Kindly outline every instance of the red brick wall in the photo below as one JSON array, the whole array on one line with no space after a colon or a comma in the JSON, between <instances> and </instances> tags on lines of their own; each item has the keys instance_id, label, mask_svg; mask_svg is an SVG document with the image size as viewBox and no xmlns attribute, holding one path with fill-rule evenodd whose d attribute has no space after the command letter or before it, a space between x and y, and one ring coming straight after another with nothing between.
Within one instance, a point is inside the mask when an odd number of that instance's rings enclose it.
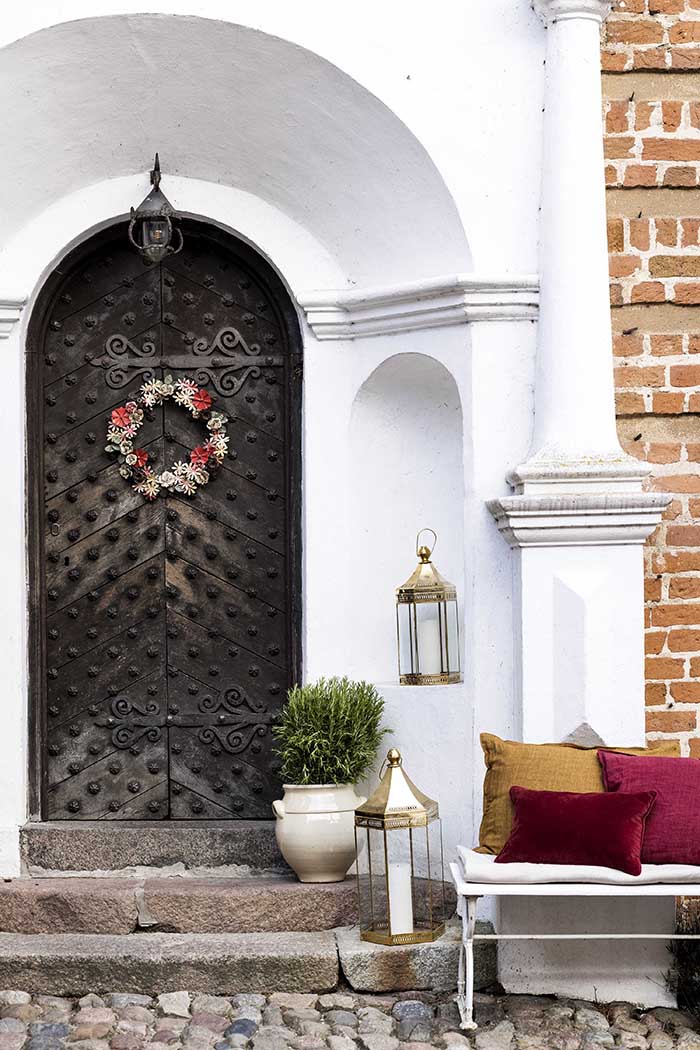
<instances>
[{"instance_id":1,"label":"red brick wall","mask_svg":"<svg viewBox=\"0 0 700 1050\"><path fill-rule=\"evenodd\" d=\"M700 0L617 0L606 27L602 54L611 292L619 433L624 449L652 465L651 487L673 494L673 501L646 548L646 676L647 730L651 736L679 736L683 754L700 754L700 399Z\"/></svg>"}]
</instances>

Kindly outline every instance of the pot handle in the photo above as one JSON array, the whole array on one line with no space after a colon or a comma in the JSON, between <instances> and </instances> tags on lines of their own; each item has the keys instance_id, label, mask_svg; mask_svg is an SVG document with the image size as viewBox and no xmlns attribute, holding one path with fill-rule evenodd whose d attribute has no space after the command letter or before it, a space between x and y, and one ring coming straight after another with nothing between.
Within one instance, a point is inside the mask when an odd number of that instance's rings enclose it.
<instances>
[{"instance_id":1,"label":"pot handle","mask_svg":"<svg viewBox=\"0 0 700 1050\"><path fill-rule=\"evenodd\" d=\"M276 800L272 802L272 807L276 817L281 820L284 819L285 813L283 800Z\"/></svg>"}]
</instances>

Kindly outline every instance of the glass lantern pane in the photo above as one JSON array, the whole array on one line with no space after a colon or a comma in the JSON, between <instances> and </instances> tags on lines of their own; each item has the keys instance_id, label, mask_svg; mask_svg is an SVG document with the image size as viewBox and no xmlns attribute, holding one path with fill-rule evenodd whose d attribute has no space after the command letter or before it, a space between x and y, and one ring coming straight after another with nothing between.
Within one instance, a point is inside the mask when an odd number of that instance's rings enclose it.
<instances>
[{"instance_id":1,"label":"glass lantern pane","mask_svg":"<svg viewBox=\"0 0 700 1050\"><path fill-rule=\"evenodd\" d=\"M458 605L456 601L449 601L445 603L446 615L446 645L448 657L447 665L445 669L451 673L459 673L461 661L459 630Z\"/></svg>"},{"instance_id":2,"label":"glass lantern pane","mask_svg":"<svg viewBox=\"0 0 700 1050\"><path fill-rule=\"evenodd\" d=\"M167 245L168 239L168 224L166 220L162 219L148 219L143 222L143 242L145 247L158 245L163 246Z\"/></svg>"},{"instance_id":3,"label":"glass lantern pane","mask_svg":"<svg viewBox=\"0 0 700 1050\"><path fill-rule=\"evenodd\" d=\"M368 931L386 932L388 925L384 840L383 831L359 827L357 831L358 851L357 863L358 879L359 917L361 930Z\"/></svg>"},{"instance_id":4,"label":"glass lantern pane","mask_svg":"<svg viewBox=\"0 0 700 1050\"><path fill-rule=\"evenodd\" d=\"M399 675L417 674L415 647L415 622L414 618L415 606L409 603L398 603L397 608L397 622L399 653Z\"/></svg>"},{"instance_id":5,"label":"glass lantern pane","mask_svg":"<svg viewBox=\"0 0 700 1050\"><path fill-rule=\"evenodd\" d=\"M443 620L440 614L441 610L441 604L433 602L422 602L416 605L416 620L418 667L419 673L426 675L435 675L443 672L443 645L441 636L442 632Z\"/></svg>"},{"instance_id":6,"label":"glass lantern pane","mask_svg":"<svg viewBox=\"0 0 700 1050\"><path fill-rule=\"evenodd\" d=\"M386 836L388 865L388 875L387 879L389 899L389 931L392 936L405 936L413 933L414 927L413 872L413 860L411 848L411 831L403 828L388 831Z\"/></svg>"}]
</instances>

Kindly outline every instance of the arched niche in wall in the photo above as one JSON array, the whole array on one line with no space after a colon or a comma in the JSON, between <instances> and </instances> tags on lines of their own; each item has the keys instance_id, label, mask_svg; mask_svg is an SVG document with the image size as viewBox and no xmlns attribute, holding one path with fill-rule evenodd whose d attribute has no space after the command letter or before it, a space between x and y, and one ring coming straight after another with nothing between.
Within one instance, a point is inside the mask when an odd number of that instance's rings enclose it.
<instances>
[{"instance_id":1,"label":"arched niche in wall","mask_svg":"<svg viewBox=\"0 0 700 1050\"><path fill-rule=\"evenodd\" d=\"M442 573L457 585L461 600L464 592L464 517L463 422L459 392L452 374L436 359L420 353L401 353L386 360L367 378L354 400L350 426L352 520L348 534L355 587L353 603L347 605L348 660L354 674L380 682L397 681L397 667L394 589L408 577L416 564L415 541L417 529L430 526L439 536L434 562Z\"/></svg>"}]
</instances>

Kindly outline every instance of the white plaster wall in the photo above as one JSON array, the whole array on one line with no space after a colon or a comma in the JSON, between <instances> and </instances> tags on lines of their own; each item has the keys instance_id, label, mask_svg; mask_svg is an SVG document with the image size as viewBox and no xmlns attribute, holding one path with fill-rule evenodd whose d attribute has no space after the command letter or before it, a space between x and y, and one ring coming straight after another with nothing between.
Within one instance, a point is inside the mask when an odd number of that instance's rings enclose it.
<instances>
[{"instance_id":1,"label":"white plaster wall","mask_svg":"<svg viewBox=\"0 0 700 1050\"><path fill-rule=\"evenodd\" d=\"M504 941L499 942L499 979L506 991L521 994L560 994L601 1002L628 1001L645 1007L676 1006L676 999L666 983L672 959L664 940L634 941L615 940L583 941ZM581 898L499 899L498 932L519 933L671 933L675 927L675 902L668 898Z\"/></svg>"},{"instance_id":2,"label":"white plaster wall","mask_svg":"<svg viewBox=\"0 0 700 1050\"><path fill-rule=\"evenodd\" d=\"M356 109L352 88L344 94L308 56L321 56L366 89L395 114L427 152L448 189L469 238L477 267L485 272L533 272L536 268L544 29L527 0L493 0L479 6L441 0L428 10L416 0L403 4L400 19L392 5L360 0L343 11L317 0L298 5L273 0L148 0L148 12L180 15L183 23L220 19L200 35L193 24L178 38L161 26L149 34L138 14L144 7L142 0L36 0L31 4L7 6L0 27L0 44L18 42L0 54L0 85L6 104L1 119L8 184L18 188L24 215L38 212L54 198L107 176L145 170L158 146L167 171L250 188L250 181L267 183L272 193L285 193L276 171L311 147L315 163L308 173L309 195L300 206L307 216L333 202L323 190L342 181L348 216L354 196L387 198L398 192L418 200L427 189L393 151L395 136L390 129L375 142L353 138ZM412 276L446 271L448 263L435 267L440 249L449 249L444 220L436 211L434 226L415 228L423 252L395 260ZM264 161L242 182L262 130L285 139L286 151L272 148ZM268 37L252 65L244 28L249 27L309 50L300 57ZM346 143L325 144L317 129L319 118L344 127ZM113 15L126 16L93 34L77 21ZM376 230L367 224L359 232L369 237L402 233L388 228L378 205ZM259 118L259 99L271 94L278 100L269 113L267 128ZM5 214L16 222L16 198L4 192ZM217 90L221 83L231 92L223 107ZM299 220L299 199L287 201Z\"/></svg>"}]
</instances>

